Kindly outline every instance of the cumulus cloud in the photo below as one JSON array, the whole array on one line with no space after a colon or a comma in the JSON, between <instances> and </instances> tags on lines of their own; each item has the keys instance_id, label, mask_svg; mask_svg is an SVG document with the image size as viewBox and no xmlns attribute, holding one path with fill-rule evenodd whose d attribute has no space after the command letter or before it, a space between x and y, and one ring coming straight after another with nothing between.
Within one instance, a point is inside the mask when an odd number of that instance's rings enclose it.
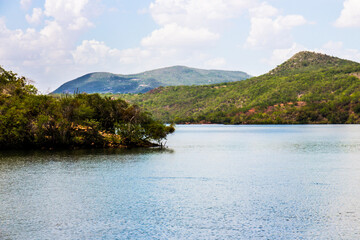
<instances>
[{"instance_id":1,"label":"cumulus cloud","mask_svg":"<svg viewBox=\"0 0 360 240\"><path fill-rule=\"evenodd\" d=\"M84 11L92 7L87 0L71 1L73 0L46 0L43 8L34 8L31 15L26 15L26 20L31 24L37 24L41 26L39 30L31 28L23 30L12 30L7 27L4 20L0 20L0 45L7 48L0 48L0 61L3 65L32 78L35 78L40 86L45 85L52 87L56 86L56 76L66 77L65 66L70 66L74 61L71 53L81 32L92 25L89 19L88 11ZM27 4L31 4L31 1L21 1L22 7ZM53 81L49 82L48 77L51 77Z\"/></svg>"},{"instance_id":2,"label":"cumulus cloud","mask_svg":"<svg viewBox=\"0 0 360 240\"><path fill-rule=\"evenodd\" d=\"M98 64L102 62L106 59L111 58L117 55L118 55L118 51L115 49L111 49L110 47L106 46L104 42L100 42L95 40L84 40L81 45L78 46L75 51L72 52L73 57L75 61L75 63L81 64L90 65Z\"/></svg>"},{"instance_id":3,"label":"cumulus cloud","mask_svg":"<svg viewBox=\"0 0 360 240\"><path fill-rule=\"evenodd\" d=\"M297 43L294 43L290 46L292 47L286 48L274 49L270 58L268 59L263 59L263 61L273 67L282 63L290 58L298 52L307 50L305 47Z\"/></svg>"},{"instance_id":4,"label":"cumulus cloud","mask_svg":"<svg viewBox=\"0 0 360 240\"><path fill-rule=\"evenodd\" d=\"M57 87L61 82L91 71L107 71L123 73L131 73L164 66L179 65L185 65L209 68L222 68L228 64L224 58L216 56L217 49L213 50L221 40L224 27L235 26L249 13L251 24L251 30L246 44L251 47L275 47L272 61L279 61L287 56L287 52L297 48L291 45L291 29L307 22L301 15L282 15L278 9L266 3L260 4L255 0L153 0L146 11L140 11L139 14L149 13L159 27L141 39L138 47L119 49L110 46L103 42L96 39L86 40L80 38L82 33L93 26L93 17L97 15L102 8L98 5L100 0L45 0L43 8L35 8L30 12L31 0L21 0L22 7L29 10L26 19L29 24L36 25L36 29L30 28L23 30L9 30L4 22L0 19L0 45L7 48L0 48L0 62L6 66L17 66L21 69L20 73L38 80L38 86L49 86L53 88ZM104 11L111 11L107 7ZM241 31L241 28L233 31Z\"/></svg>"},{"instance_id":5,"label":"cumulus cloud","mask_svg":"<svg viewBox=\"0 0 360 240\"><path fill-rule=\"evenodd\" d=\"M290 48L286 48L276 49L272 51L272 56L268 59L263 59L263 61L273 67L282 63L287 60L295 54L301 51L312 51L322 53L333 56L339 57L341 58L355 61L360 62L360 51L357 49L346 48L343 43L344 42L338 41L339 42L333 41L329 41L323 45L319 48L309 49L304 46L294 42Z\"/></svg>"},{"instance_id":6,"label":"cumulus cloud","mask_svg":"<svg viewBox=\"0 0 360 240\"><path fill-rule=\"evenodd\" d=\"M95 65L101 65L107 69L119 68L121 64L128 64L137 63L137 60L148 56L147 51L143 50L139 48L120 50L115 48L111 48L104 43L96 40L84 40L73 52L72 50L72 55L76 64L84 65L88 66Z\"/></svg>"},{"instance_id":7,"label":"cumulus cloud","mask_svg":"<svg viewBox=\"0 0 360 240\"><path fill-rule=\"evenodd\" d=\"M77 45L82 32L92 26L92 12L98 13L94 9L94 1L84 0L73 1L69 0L46 0L42 8L34 8L26 17L29 24L38 24L38 29L30 28L23 30L12 30L7 27L4 19L0 19L0 45L7 48L0 48L0 61L4 67L11 69L31 78L35 79L40 90L44 91L44 85L53 89L59 86L61 82L91 71L107 71L123 73L131 73L157 67L179 64L184 65L198 65L204 63L213 57L201 52L202 46L209 46L219 39L219 35L210 31L205 27L189 27L175 23L171 23L163 25L142 40L139 47L120 49L110 47L104 42L96 40L84 40ZM224 61L220 59L216 59L207 63L207 65L220 65Z\"/></svg>"},{"instance_id":8,"label":"cumulus cloud","mask_svg":"<svg viewBox=\"0 0 360 240\"><path fill-rule=\"evenodd\" d=\"M177 47L201 47L208 44L212 43L219 38L219 35L211 32L205 28L193 29L185 27L179 26L174 23L172 24L166 24L163 28L153 31L151 35L145 38L141 42L142 46L147 47L156 47L165 48L170 47L168 48Z\"/></svg>"},{"instance_id":9,"label":"cumulus cloud","mask_svg":"<svg viewBox=\"0 0 360 240\"><path fill-rule=\"evenodd\" d=\"M264 2L259 5L249 10L250 16L254 18L266 18L275 16L279 14L279 10L276 8L270 5L265 2Z\"/></svg>"},{"instance_id":10,"label":"cumulus cloud","mask_svg":"<svg viewBox=\"0 0 360 240\"><path fill-rule=\"evenodd\" d=\"M21 0L20 3L20 4L23 9L27 9L30 8L31 4L32 4L32 0Z\"/></svg>"},{"instance_id":11,"label":"cumulus cloud","mask_svg":"<svg viewBox=\"0 0 360 240\"><path fill-rule=\"evenodd\" d=\"M251 6L254 6L256 1L250 0L164 0L154 0L149 7L149 12L154 20L160 26L148 36L142 39L141 46L145 48L160 48L164 51L177 53L197 48L202 48L214 45L220 38L221 25L225 21L232 18L237 18Z\"/></svg>"},{"instance_id":12,"label":"cumulus cloud","mask_svg":"<svg viewBox=\"0 0 360 240\"><path fill-rule=\"evenodd\" d=\"M360 1L358 0L345 0L344 2L344 6L340 16L335 22L335 26L340 27L360 27Z\"/></svg>"},{"instance_id":13,"label":"cumulus cloud","mask_svg":"<svg viewBox=\"0 0 360 240\"><path fill-rule=\"evenodd\" d=\"M95 40L85 40L71 52L76 66L95 69L102 69L102 71L112 71L126 73L132 73L138 71L142 71L145 69L151 69L155 67L175 65L176 64L191 65L197 62L203 62L210 58L197 51L179 51L176 49L170 49L146 48L142 47L125 49L121 50L115 48L111 48L103 42ZM214 59L214 65L216 60L219 65L224 62L220 59Z\"/></svg>"},{"instance_id":14,"label":"cumulus cloud","mask_svg":"<svg viewBox=\"0 0 360 240\"><path fill-rule=\"evenodd\" d=\"M222 68L225 64L226 66L226 62L225 58L220 57L218 58L214 58L210 59L205 62L205 65L207 68L218 69Z\"/></svg>"},{"instance_id":15,"label":"cumulus cloud","mask_svg":"<svg viewBox=\"0 0 360 240\"><path fill-rule=\"evenodd\" d=\"M2 49L0 56L0 59L5 60L15 60L19 61L22 59L26 60L36 58L43 52L47 50L54 50L59 45L63 45L60 42L61 38L58 38L62 31L60 26L57 25L53 22L50 23L39 32L34 29L29 28L25 31L19 30L12 30L8 29L3 21L0 21L0 45L8 47Z\"/></svg>"},{"instance_id":16,"label":"cumulus cloud","mask_svg":"<svg viewBox=\"0 0 360 240\"><path fill-rule=\"evenodd\" d=\"M250 10L251 22L251 27L249 35L246 41L246 47L258 48L267 47L282 48L291 46L292 43L291 30L295 27L303 25L307 23L306 19L300 15L284 15L286 16L279 15L279 11L275 8L265 2L260 5Z\"/></svg>"},{"instance_id":17,"label":"cumulus cloud","mask_svg":"<svg viewBox=\"0 0 360 240\"><path fill-rule=\"evenodd\" d=\"M65 26L71 30L79 30L84 28L93 26L93 23L87 18L87 14L88 0L75 0L77 1L69 0L46 0L45 5L45 9L44 14L49 17L53 17L55 21L56 21Z\"/></svg>"},{"instance_id":18,"label":"cumulus cloud","mask_svg":"<svg viewBox=\"0 0 360 240\"><path fill-rule=\"evenodd\" d=\"M343 42L339 41L330 41L326 43L320 48L319 49L315 49L315 51L324 53L330 55L335 56L346 59L355 61L360 62L360 51L357 49L347 48L345 47Z\"/></svg>"},{"instance_id":19,"label":"cumulus cloud","mask_svg":"<svg viewBox=\"0 0 360 240\"><path fill-rule=\"evenodd\" d=\"M212 25L217 21L237 17L244 10L253 5L255 1L247 0L199 0L195 1L191 0L155 0L150 6L150 12L154 20L160 25L164 25L174 23L185 26L192 27L208 27Z\"/></svg>"},{"instance_id":20,"label":"cumulus cloud","mask_svg":"<svg viewBox=\"0 0 360 240\"><path fill-rule=\"evenodd\" d=\"M141 63L141 59L146 59L150 57L151 53L147 50L139 48L135 48L120 50L115 48L111 48L103 42L95 40L84 40L72 53L73 58L76 64L85 65L87 66L92 65L101 65L103 69L112 69L117 68L119 69L122 64L137 64Z\"/></svg>"},{"instance_id":21,"label":"cumulus cloud","mask_svg":"<svg viewBox=\"0 0 360 240\"><path fill-rule=\"evenodd\" d=\"M180 60L185 61L184 57L192 56L196 49L198 59L203 58L209 61L209 57L206 57L198 51L210 46L214 46L220 38L221 24L225 21L232 18L237 18L251 6L255 4L253 0L199 0L195 1L191 0L154 0L150 5L148 10L154 20L160 26L150 34L142 39L141 46L146 49L151 49L155 48L159 50L164 54L168 56L173 56L177 55Z\"/></svg>"},{"instance_id":22,"label":"cumulus cloud","mask_svg":"<svg viewBox=\"0 0 360 240\"><path fill-rule=\"evenodd\" d=\"M27 22L31 24L40 24L42 20L43 14L43 12L41 8L34 8L31 16L27 14L26 17Z\"/></svg>"}]
</instances>

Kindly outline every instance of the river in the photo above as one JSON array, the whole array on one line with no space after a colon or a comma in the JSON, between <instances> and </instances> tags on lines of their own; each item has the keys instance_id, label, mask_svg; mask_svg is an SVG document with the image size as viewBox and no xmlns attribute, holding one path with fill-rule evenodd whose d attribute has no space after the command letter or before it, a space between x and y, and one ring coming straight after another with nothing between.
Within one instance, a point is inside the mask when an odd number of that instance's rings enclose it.
<instances>
[{"instance_id":1,"label":"river","mask_svg":"<svg viewBox=\"0 0 360 240\"><path fill-rule=\"evenodd\" d=\"M205 125L178 125L174 134L168 137L167 150L151 149L54 151L8 151L0 153L0 239L218 239L360 239L360 125L269 125L241 126Z\"/></svg>"}]
</instances>

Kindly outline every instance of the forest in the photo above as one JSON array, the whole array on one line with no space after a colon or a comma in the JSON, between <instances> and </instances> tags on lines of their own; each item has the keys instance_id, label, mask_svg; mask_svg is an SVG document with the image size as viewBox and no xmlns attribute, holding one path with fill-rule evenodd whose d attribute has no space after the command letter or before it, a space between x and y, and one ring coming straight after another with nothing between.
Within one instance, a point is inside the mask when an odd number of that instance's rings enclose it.
<instances>
[{"instance_id":1,"label":"forest","mask_svg":"<svg viewBox=\"0 0 360 240\"><path fill-rule=\"evenodd\" d=\"M80 148L109 148L132 147L145 147L162 146L162 141L175 130L173 125L165 125L161 122L153 119L150 113L143 111L136 105L131 105L120 99L116 100L96 94L77 93L69 95L59 95L55 97L47 95L40 95L35 87L27 82L26 77L20 77L14 73L0 68L0 149L18 149L31 148L50 149L69 148L73 149Z\"/></svg>"}]
</instances>

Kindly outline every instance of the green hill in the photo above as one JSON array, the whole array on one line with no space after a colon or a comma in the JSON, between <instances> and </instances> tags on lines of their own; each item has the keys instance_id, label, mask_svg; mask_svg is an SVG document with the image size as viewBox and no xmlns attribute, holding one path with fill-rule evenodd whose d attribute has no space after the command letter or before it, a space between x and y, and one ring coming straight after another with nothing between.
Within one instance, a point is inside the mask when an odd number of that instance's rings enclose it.
<instances>
[{"instance_id":1,"label":"green hill","mask_svg":"<svg viewBox=\"0 0 360 240\"><path fill-rule=\"evenodd\" d=\"M303 51L296 54L288 60L269 72L270 75L289 75L308 72L315 72L319 70L339 69L343 69L354 64L355 63L351 61L329 56L325 54L317 53L307 51Z\"/></svg>"},{"instance_id":2,"label":"green hill","mask_svg":"<svg viewBox=\"0 0 360 240\"><path fill-rule=\"evenodd\" d=\"M156 118L164 121L182 123L231 123L235 124L284 123L360 123L360 81L359 77L360 67L359 63L311 52L300 52L270 72L261 76L242 81L202 86L187 86L161 87L144 94L130 94L120 96L133 103L137 104L146 110L152 112Z\"/></svg>"},{"instance_id":3,"label":"green hill","mask_svg":"<svg viewBox=\"0 0 360 240\"><path fill-rule=\"evenodd\" d=\"M251 76L243 72L235 71L205 70L185 67L183 66L174 66L145 72L137 74L127 75L123 75L103 72L91 73L65 83L52 93L71 93L79 91L89 93L143 93L160 86L196 85L201 85L218 83L223 82L230 82L242 80L249 78Z\"/></svg>"}]
</instances>

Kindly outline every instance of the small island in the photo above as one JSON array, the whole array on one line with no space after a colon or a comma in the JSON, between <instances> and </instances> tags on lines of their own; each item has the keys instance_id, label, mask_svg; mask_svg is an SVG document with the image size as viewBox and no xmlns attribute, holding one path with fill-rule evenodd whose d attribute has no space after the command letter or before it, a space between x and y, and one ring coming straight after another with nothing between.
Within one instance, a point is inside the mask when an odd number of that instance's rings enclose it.
<instances>
[{"instance_id":1,"label":"small island","mask_svg":"<svg viewBox=\"0 0 360 240\"><path fill-rule=\"evenodd\" d=\"M84 148L118 148L163 146L162 141L175 130L173 125L168 126L152 118L150 113L142 111L138 106L129 104L123 100L119 99L115 100L108 97L102 97L97 94L76 93L71 95L67 94L55 97L37 94L37 89L27 81L25 77L19 77L14 73L0 68L0 149L50 149L69 148L73 149Z\"/></svg>"}]
</instances>

